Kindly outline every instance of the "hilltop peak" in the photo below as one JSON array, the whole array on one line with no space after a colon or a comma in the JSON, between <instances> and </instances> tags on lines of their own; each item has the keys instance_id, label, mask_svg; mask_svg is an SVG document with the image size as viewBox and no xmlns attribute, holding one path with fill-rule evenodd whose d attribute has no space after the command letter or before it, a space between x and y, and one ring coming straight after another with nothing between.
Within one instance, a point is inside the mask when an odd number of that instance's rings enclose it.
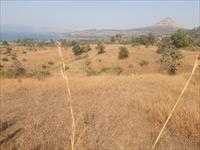
<instances>
[{"instance_id":1,"label":"hilltop peak","mask_svg":"<svg viewBox=\"0 0 200 150\"><path fill-rule=\"evenodd\" d=\"M154 26L166 26L176 28L181 28L182 26L175 21L170 17L167 17L162 20L156 23Z\"/></svg>"}]
</instances>

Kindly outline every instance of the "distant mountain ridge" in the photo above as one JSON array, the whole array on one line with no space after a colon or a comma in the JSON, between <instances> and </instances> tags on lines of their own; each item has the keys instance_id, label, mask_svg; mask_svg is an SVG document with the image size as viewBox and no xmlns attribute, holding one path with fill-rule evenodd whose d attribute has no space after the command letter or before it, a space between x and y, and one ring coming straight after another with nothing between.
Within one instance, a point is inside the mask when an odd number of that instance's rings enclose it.
<instances>
[{"instance_id":1,"label":"distant mountain ridge","mask_svg":"<svg viewBox=\"0 0 200 150\"><path fill-rule=\"evenodd\" d=\"M136 35L144 34L152 32L153 33L170 33L175 31L180 28L185 29L183 26L177 23L171 17L167 17L162 20L154 24L155 25L140 28L136 28L120 30L114 29L101 29L99 30L95 29L91 29L79 31L67 31L63 33L49 32L50 33L44 32L37 32L42 30L44 28L35 28L25 27L15 26L17 27L9 26L2 26L1 31L1 40L14 40L26 38L34 38L42 40L55 39L61 39L61 38L69 40L82 40L80 39L87 40L110 39L110 37L118 33L122 34L125 37Z\"/></svg>"},{"instance_id":2,"label":"distant mountain ridge","mask_svg":"<svg viewBox=\"0 0 200 150\"><path fill-rule=\"evenodd\" d=\"M151 32L156 33L170 33L175 31L178 29L183 28L184 30L183 26L177 23L171 17L167 17L162 20L154 24L155 25L139 28L128 29L122 30L105 29L99 30L92 29L90 30L76 31L65 33L62 34L62 36L66 38L83 39L92 39L96 38L96 39L100 38L104 38L109 37L115 34L119 33L123 35L124 36L130 36L134 34L135 35L139 34L143 34Z\"/></svg>"}]
</instances>

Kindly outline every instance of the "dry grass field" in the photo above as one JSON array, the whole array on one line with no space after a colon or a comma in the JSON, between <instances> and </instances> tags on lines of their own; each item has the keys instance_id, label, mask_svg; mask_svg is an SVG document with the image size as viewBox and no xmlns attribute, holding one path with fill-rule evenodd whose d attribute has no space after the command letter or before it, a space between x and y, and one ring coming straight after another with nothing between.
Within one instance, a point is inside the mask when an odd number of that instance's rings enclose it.
<instances>
[{"instance_id":1,"label":"dry grass field","mask_svg":"<svg viewBox=\"0 0 200 150\"><path fill-rule=\"evenodd\" d=\"M95 49L95 45L91 45L92 50L77 57L74 56L70 48L63 48L64 59L67 66L67 70L72 97L76 125L75 140L75 150L82 150L150 150L163 124L171 110L191 72L198 51L192 51L182 50L184 58L181 66L176 75L168 75L160 66L158 60L160 56L156 52L157 47L134 46L125 45L129 51L129 57L122 60L118 60L118 48L122 45L116 44L106 44L106 52L97 56ZM1 102L0 143L1 149L39 150L54 149L71 149L70 137L71 133L71 120L69 104L66 98L66 85L60 73L60 60L56 47L49 47L39 48L29 51L26 47L12 45L12 51L24 67L29 71L41 69L47 69L51 74L42 78L32 77L24 77L12 78L2 77L0 80L1 84ZM200 85L200 67L198 66L193 77L180 102L162 135L160 140L156 147L159 150L200 150ZM3 54L4 48L0 47L1 59L1 70L12 67L12 58ZM8 57L8 61L2 61L3 57Z\"/></svg>"}]
</instances>

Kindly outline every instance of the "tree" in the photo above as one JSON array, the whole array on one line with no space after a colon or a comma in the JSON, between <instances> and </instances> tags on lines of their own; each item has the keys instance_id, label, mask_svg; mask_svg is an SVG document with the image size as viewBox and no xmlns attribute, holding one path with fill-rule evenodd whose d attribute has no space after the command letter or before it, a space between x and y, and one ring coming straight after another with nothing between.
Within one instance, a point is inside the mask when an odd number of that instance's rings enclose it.
<instances>
[{"instance_id":1,"label":"tree","mask_svg":"<svg viewBox=\"0 0 200 150\"><path fill-rule=\"evenodd\" d=\"M105 52L104 49L105 51L105 47L103 43L101 42L99 42L96 47L97 53L100 54Z\"/></svg>"},{"instance_id":2,"label":"tree","mask_svg":"<svg viewBox=\"0 0 200 150\"><path fill-rule=\"evenodd\" d=\"M178 68L181 64L181 60L183 57L181 53L182 52L176 49L172 46L170 48L170 46L168 47L164 50L162 51L161 56L160 62L164 69L167 70L168 73L170 74L174 74L176 73Z\"/></svg>"},{"instance_id":3,"label":"tree","mask_svg":"<svg viewBox=\"0 0 200 150\"><path fill-rule=\"evenodd\" d=\"M77 44L73 46L72 50L75 56L81 55L82 53L82 48Z\"/></svg>"},{"instance_id":4,"label":"tree","mask_svg":"<svg viewBox=\"0 0 200 150\"><path fill-rule=\"evenodd\" d=\"M128 49L125 47L120 47L119 49L119 53L118 58L121 59L127 58L129 54Z\"/></svg>"},{"instance_id":5,"label":"tree","mask_svg":"<svg viewBox=\"0 0 200 150\"><path fill-rule=\"evenodd\" d=\"M122 40L122 35L120 34L116 34L115 37L116 41L118 41L120 43Z\"/></svg>"},{"instance_id":6,"label":"tree","mask_svg":"<svg viewBox=\"0 0 200 150\"><path fill-rule=\"evenodd\" d=\"M168 49L169 48L173 48L171 47L175 48L175 45L174 47L173 42L170 37L166 37L162 38L162 39L158 44L158 46L157 53L161 54L162 53Z\"/></svg>"},{"instance_id":7,"label":"tree","mask_svg":"<svg viewBox=\"0 0 200 150\"><path fill-rule=\"evenodd\" d=\"M111 37L111 42L114 42L112 43L116 42L120 43L122 40L122 35L118 33L118 34L115 35Z\"/></svg>"},{"instance_id":8,"label":"tree","mask_svg":"<svg viewBox=\"0 0 200 150\"><path fill-rule=\"evenodd\" d=\"M154 34L153 33L149 33L147 37L148 41L148 42L150 45L154 45L155 41L156 43L156 38Z\"/></svg>"},{"instance_id":9,"label":"tree","mask_svg":"<svg viewBox=\"0 0 200 150\"><path fill-rule=\"evenodd\" d=\"M115 36L112 36L111 38L111 42L114 43L116 39L115 40Z\"/></svg>"},{"instance_id":10,"label":"tree","mask_svg":"<svg viewBox=\"0 0 200 150\"><path fill-rule=\"evenodd\" d=\"M193 39L182 30L178 30L173 34L171 35L171 39L173 43L173 45L177 48L185 47L188 46L192 45L193 41Z\"/></svg>"}]
</instances>

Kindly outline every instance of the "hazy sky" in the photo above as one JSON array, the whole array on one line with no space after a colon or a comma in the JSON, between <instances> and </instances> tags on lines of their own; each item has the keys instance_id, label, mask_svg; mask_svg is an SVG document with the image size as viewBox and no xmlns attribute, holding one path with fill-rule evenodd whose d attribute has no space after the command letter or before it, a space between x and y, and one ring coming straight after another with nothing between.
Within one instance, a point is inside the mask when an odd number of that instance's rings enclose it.
<instances>
[{"instance_id":1,"label":"hazy sky","mask_svg":"<svg viewBox=\"0 0 200 150\"><path fill-rule=\"evenodd\" d=\"M143 1L118 1L120 0L112 1L90 1L83 1L85 0L73 1L62 0L58 1L47 1L35 0L31 1L7 0L1 0L1 25L21 25L29 27L42 28L45 30L59 31L71 30L94 29L119 29L132 28L151 25L158 21L159 21L168 16L172 17L175 20L179 23L187 27L192 27L199 26L199 4L200 4L199 0L193 0L183 1L179 0L175 1L170 0L170 1L163 0L147 1L149 0Z\"/></svg>"}]
</instances>

